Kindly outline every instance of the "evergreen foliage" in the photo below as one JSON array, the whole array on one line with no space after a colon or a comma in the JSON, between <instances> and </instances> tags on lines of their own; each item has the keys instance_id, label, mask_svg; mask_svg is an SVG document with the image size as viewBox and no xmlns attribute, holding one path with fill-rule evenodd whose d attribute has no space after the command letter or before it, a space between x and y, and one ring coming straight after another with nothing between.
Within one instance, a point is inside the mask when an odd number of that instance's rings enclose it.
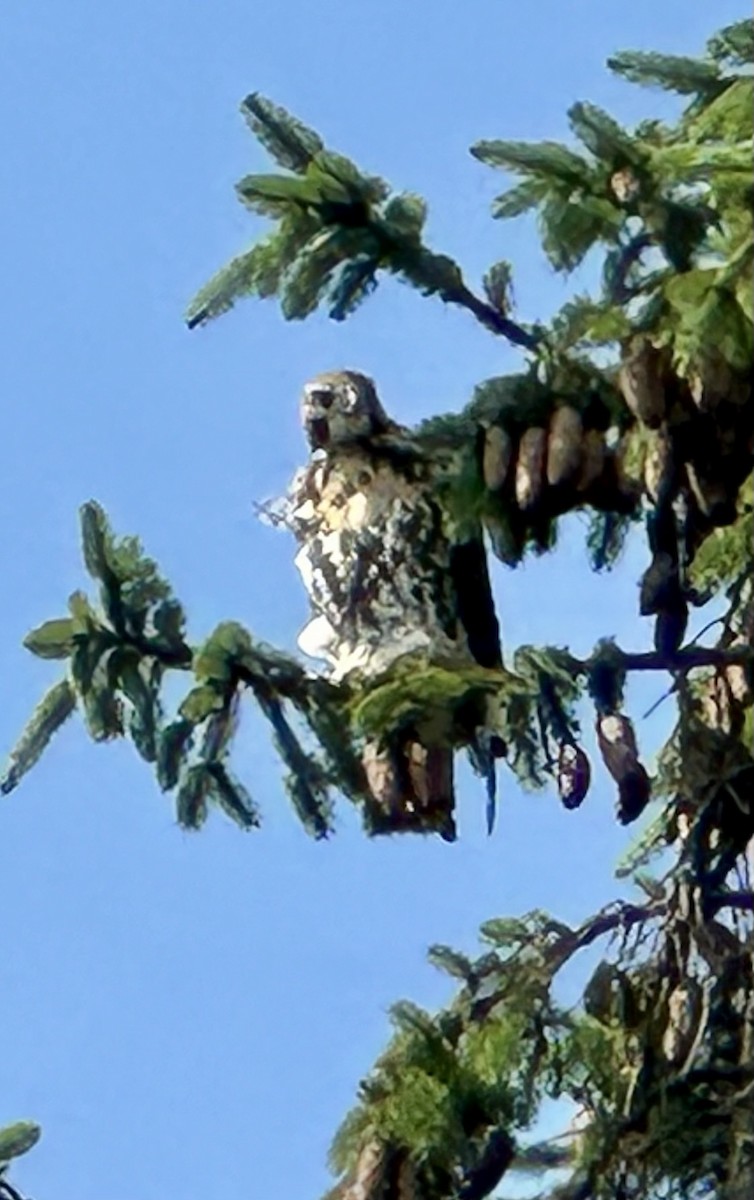
<instances>
[{"instance_id":1,"label":"evergreen foliage","mask_svg":"<svg viewBox=\"0 0 754 1200\"><path fill-rule=\"evenodd\" d=\"M438 416L397 439L396 451L430 456L441 465L440 502L484 523L493 553L510 566L555 544L558 518L579 508L589 515L588 546L595 571L614 563L630 528L644 527L652 561L639 583L640 612L653 619L655 649L633 652L602 638L584 661L560 647L518 647L501 669L452 671L414 659L376 680L334 685L229 620L198 647L187 640L183 608L135 538L116 539L99 504L81 509L82 553L97 596L73 593L66 614L33 630L24 643L36 656L65 662L65 675L45 695L12 753L1 791L14 789L75 709L96 741L127 736L174 801L178 824L198 830L214 805L245 829L258 826L262 813L229 764L244 697L249 694L270 726L294 809L313 837L331 833L336 792L360 806L369 833L382 829L363 776L360 751L366 738L394 738L413 721L432 722L450 746L469 748L468 711L495 702L508 764L526 787L554 786L567 809L579 807L591 780L577 714L593 709L599 753L616 786L618 820L635 821L653 795L659 806L617 868L639 888L642 902L617 901L574 929L541 912L490 920L481 929L486 951L474 961L446 946L432 947L429 960L459 983L453 1001L435 1015L404 1002L391 1010L395 1032L333 1142L334 1200L484 1200L510 1171L541 1174L546 1200L643 1200L713 1196L734 1200L754 1196L754 896L751 885L754 820L753 491L754 241L751 174L754 24L745 20L714 35L701 59L629 51L614 56L609 67L632 82L675 91L686 105L673 125L647 121L629 131L592 103L576 102L568 113L576 146L486 139L472 147L475 158L516 178L492 205L496 219L536 212L544 254L555 270L569 272L597 247L604 266L597 295L576 296L544 327L512 321L510 264L498 262L485 274L480 297L467 286L459 264L424 244L425 202L364 173L289 113L254 93L242 103L243 117L280 172L245 176L236 188L243 205L272 222L271 232L217 273L188 308L191 328L219 316L244 296L277 297L286 319L303 318L322 304L340 321L365 300L386 272L471 313L484 327L522 347L529 359L518 373L481 382L463 412ZM670 674L677 720L650 779L622 696L627 675L643 669ZM546 1099L566 1097L579 1114L561 1139L527 1145L526 1134ZM577 1007L559 1001L558 974L581 949L599 943L601 956ZM715 599L716 617L704 642L685 643L687 611ZM36 1128L22 1123L0 1133L0 1160L31 1146ZM187 673L188 689L176 712L167 711L162 686L171 670Z\"/></svg>"},{"instance_id":2,"label":"evergreen foliage","mask_svg":"<svg viewBox=\"0 0 754 1200\"><path fill-rule=\"evenodd\" d=\"M6 1173L12 1161L28 1152L38 1141L41 1135L41 1129L35 1122L22 1120L5 1127L0 1128L0 1200L24 1200L7 1179Z\"/></svg>"}]
</instances>

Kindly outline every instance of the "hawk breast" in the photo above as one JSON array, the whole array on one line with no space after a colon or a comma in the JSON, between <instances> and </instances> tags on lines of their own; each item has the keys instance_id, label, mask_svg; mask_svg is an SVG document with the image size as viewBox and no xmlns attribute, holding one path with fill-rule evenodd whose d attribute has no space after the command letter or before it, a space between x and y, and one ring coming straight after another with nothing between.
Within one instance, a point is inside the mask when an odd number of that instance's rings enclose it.
<instances>
[{"instance_id":1,"label":"hawk breast","mask_svg":"<svg viewBox=\"0 0 754 1200\"><path fill-rule=\"evenodd\" d=\"M373 463L364 455L347 455L313 469L300 503L292 510L292 521L300 546L295 560L312 602L313 618L298 640L302 650L309 654L316 645L338 678L356 669L379 674L405 654L424 653L434 660L469 658L468 644L461 626L451 568L452 552L439 509L424 481L403 477L388 463Z\"/></svg>"}]
</instances>

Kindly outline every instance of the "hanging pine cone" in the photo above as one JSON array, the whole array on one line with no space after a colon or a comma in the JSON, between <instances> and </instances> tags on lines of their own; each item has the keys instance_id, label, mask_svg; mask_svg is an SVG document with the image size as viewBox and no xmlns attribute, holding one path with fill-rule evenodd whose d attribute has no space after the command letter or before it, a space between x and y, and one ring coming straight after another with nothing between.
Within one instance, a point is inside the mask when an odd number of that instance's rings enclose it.
<instances>
[{"instance_id":1,"label":"hanging pine cone","mask_svg":"<svg viewBox=\"0 0 754 1200\"><path fill-rule=\"evenodd\" d=\"M453 750L444 746L434 746L426 747L417 741L410 741L404 751L406 767L412 795L410 806L425 829L431 829L438 833L447 841L455 841L456 829L453 815L454 799L453 770Z\"/></svg>"},{"instance_id":2,"label":"hanging pine cone","mask_svg":"<svg viewBox=\"0 0 754 1200\"><path fill-rule=\"evenodd\" d=\"M629 167L624 167L612 173L610 180L611 191L620 204L631 204L638 197L640 190L640 183L634 171Z\"/></svg>"},{"instance_id":3,"label":"hanging pine cone","mask_svg":"<svg viewBox=\"0 0 754 1200\"><path fill-rule=\"evenodd\" d=\"M571 406L563 405L555 410L550 422L547 446L547 462L546 471L548 484L552 487L558 487L572 483L579 477L582 461L582 445L583 429L581 417L578 411Z\"/></svg>"},{"instance_id":4,"label":"hanging pine cone","mask_svg":"<svg viewBox=\"0 0 754 1200\"><path fill-rule=\"evenodd\" d=\"M754 700L754 691L752 687L754 676L751 665L732 664L717 671L705 684L699 698L701 711L704 720L709 726L725 733L740 736L745 718L745 709L751 705ZM730 647L748 644L746 638L737 637L730 643Z\"/></svg>"},{"instance_id":5,"label":"hanging pine cone","mask_svg":"<svg viewBox=\"0 0 754 1200\"><path fill-rule=\"evenodd\" d=\"M735 701L745 707L750 705L754 699L754 667L750 661L747 666L740 664L733 664L724 669L723 673L726 685ZM730 642L730 648L744 647L751 644L751 635L747 636L737 636Z\"/></svg>"},{"instance_id":6,"label":"hanging pine cone","mask_svg":"<svg viewBox=\"0 0 754 1200\"><path fill-rule=\"evenodd\" d=\"M524 431L519 443L516 467L515 486L516 501L520 509L525 511L536 506L542 497L547 440L547 432L544 428L533 426Z\"/></svg>"},{"instance_id":7,"label":"hanging pine cone","mask_svg":"<svg viewBox=\"0 0 754 1200\"><path fill-rule=\"evenodd\" d=\"M608 770L616 782L620 783L628 769L638 762L638 749L632 723L629 718L619 713L600 714L597 720L596 729L599 747Z\"/></svg>"},{"instance_id":8,"label":"hanging pine cone","mask_svg":"<svg viewBox=\"0 0 754 1200\"><path fill-rule=\"evenodd\" d=\"M584 990L583 997L584 1009L588 1016L606 1025L610 1024L615 1017L620 991L622 973L615 964L607 961L601 961L594 970Z\"/></svg>"},{"instance_id":9,"label":"hanging pine cone","mask_svg":"<svg viewBox=\"0 0 754 1200\"><path fill-rule=\"evenodd\" d=\"M651 786L648 774L642 764L638 763L635 769L619 786L619 792L617 810L619 822L624 825L630 824L640 816L651 799Z\"/></svg>"},{"instance_id":10,"label":"hanging pine cone","mask_svg":"<svg viewBox=\"0 0 754 1200\"><path fill-rule=\"evenodd\" d=\"M560 748L557 766L557 783L559 795L564 807L570 810L578 808L584 800L590 786L591 770L589 760L583 749L571 743L563 743Z\"/></svg>"},{"instance_id":11,"label":"hanging pine cone","mask_svg":"<svg viewBox=\"0 0 754 1200\"><path fill-rule=\"evenodd\" d=\"M619 387L626 403L635 417L651 428L658 428L664 418L666 409L664 376L665 372L665 357L646 338L638 338L633 341L625 353L619 373Z\"/></svg>"},{"instance_id":12,"label":"hanging pine cone","mask_svg":"<svg viewBox=\"0 0 754 1200\"><path fill-rule=\"evenodd\" d=\"M656 504L661 503L664 498L669 495L673 487L675 471L673 448L670 437L666 429L661 429L654 438L652 443L648 450L644 464L644 483L649 498Z\"/></svg>"},{"instance_id":13,"label":"hanging pine cone","mask_svg":"<svg viewBox=\"0 0 754 1200\"><path fill-rule=\"evenodd\" d=\"M697 369L689 378L689 388L692 398L701 412L712 412L720 402L728 399L734 389L734 377L729 365L722 355L711 355L706 361L699 364Z\"/></svg>"},{"instance_id":14,"label":"hanging pine cone","mask_svg":"<svg viewBox=\"0 0 754 1200\"><path fill-rule=\"evenodd\" d=\"M595 429L590 429L584 435L582 442L582 458L581 467L576 484L576 490L580 493L586 493L602 475L604 470L606 457L606 447L603 433Z\"/></svg>"},{"instance_id":15,"label":"hanging pine cone","mask_svg":"<svg viewBox=\"0 0 754 1200\"><path fill-rule=\"evenodd\" d=\"M425 747L418 740L409 739L401 746L389 746L370 740L364 746L362 761L372 801L368 816L371 833L436 832L446 841L455 841L453 770L453 750L444 746Z\"/></svg>"},{"instance_id":16,"label":"hanging pine cone","mask_svg":"<svg viewBox=\"0 0 754 1200\"><path fill-rule=\"evenodd\" d=\"M675 1066L682 1065L692 1047L697 1033L702 1007L702 991L696 979L689 978L673 990L668 999L668 1014L667 1023L662 1039L662 1049L665 1059Z\"/></svg>"},{"instance_id":17,"label":"hanging pine cone","mask_svg":"<svg viewBox=\"0 0 754 1200\"><path fill-rule=\"evenodd\" d=\"M525 540L525 532L518 527L520 520L516 522L514 527L511 522L511 510L503 515L491 514L485 515L484 520L485 528L490 540L491 547L496 557L509 567L516 567L520 562L523 555Z\"/></svg>"},{"instance_id":18,"label":"hanging pine cone","mask_svg":"<svg viewBox=\"0 0 754 1200\"><path fill-rule=\"evenodd\" d=\"M619 495L628 499L633 507L637 506L641 493L641 487L634 474L632 460L633 439L630 432L620 436L611 454L612 473L616 490Z\"/></svg>"},{"instance_id":19,"label":"hanging pine cone","mask_svg":"<svg viewBox=\"0 0 754 1200\"><path fill-rule=\"evenodd\" d=\"M639 760L635 735L631 721L625 715L612 713L599 715L596 725L597 740L601 755L610 774L618 785L619 794L618 817L622 824L627 824L638 818L650 799L651 791L649 778L645 769Z\"/></svg>"},{"instance_id":20,"label":"hanging pine cone","mask_svg":"<svg viewBox=\"0 0 754 1200\"><path fill-rule=\"evenodd\" d=\"M484 439L483 456L483 476L485 487L492 492L500 491L505 485L513 460L514 450L513 441L510 434L500 426L494 425L486 430Z\"/></svg>"},{"instance_id":21,"label":"hanging pine cone","mask_svg":"<svg viewBox=\"0 0 754 1200\"><path fill-rule=\"evenodd\" d=\"M382 813L387 818L397 816L402 792L395 755L390 749L371 741L364 746L362 762L371 795Z\"/></svg>"}]
</instances>

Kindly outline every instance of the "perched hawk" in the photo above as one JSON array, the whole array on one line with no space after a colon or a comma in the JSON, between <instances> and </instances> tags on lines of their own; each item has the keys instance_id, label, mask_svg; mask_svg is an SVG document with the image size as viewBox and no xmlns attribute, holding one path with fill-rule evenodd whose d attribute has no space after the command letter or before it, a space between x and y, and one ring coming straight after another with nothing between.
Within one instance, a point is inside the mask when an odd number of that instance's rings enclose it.
<instances>
[{"instance_id":1,"label":"perched hawk","mask_svg":"<svg viewBox=\"0 0 754 1200\"><path fill-rule=\"evenodd\" d=\"M326 662L332 680L346 680L363 689L382 679L401 663L461 669L473 665L500 668L501 652L481 530L462 528L441 498L439 462L385 415L372 380L353 370L321 374L305 386L300 414L312 454L310 463L293 479L285 519L300 545L295 559L310 598L312 617L298 638L303 653ZM454 836L453 750L444 739L415 723L396 730L392 739L366 743L363 760L368 784L385 829L434 829L451 841ZM469 739L478 752L495 741L481 732Z\"/></svg>"}]
</instances>

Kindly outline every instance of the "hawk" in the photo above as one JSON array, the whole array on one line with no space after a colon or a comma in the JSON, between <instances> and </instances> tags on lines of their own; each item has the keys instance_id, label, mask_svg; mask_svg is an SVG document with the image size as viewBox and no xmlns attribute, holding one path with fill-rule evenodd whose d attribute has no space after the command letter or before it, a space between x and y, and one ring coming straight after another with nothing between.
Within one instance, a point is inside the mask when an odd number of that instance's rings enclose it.
<instances>
[{"instance_id":1,"label":"hawk","mask_svg":"<svg viewBox=\"0 0 754 1200\"><path fill-rule=\"evenodd\" d=\"M301 420L312 455L309 464L296 474L288 494L285 521L299 543L295 561L310 599L311 618L297 639L302 652L325 663L330 678L364 689L389 676L396 667L501 668L502 662L498 622L495 614L481 529L452 516L441 484L449 475L438 459L385 414L372 380L357 371L343 370L319 375L304 387ZM377 816L375 828L436 830L448 840L454 839L453 750L446 735L423 727L418 719L363 747L363 765ZM493 752L500 752L500 741L478 729L469 736L472 755L489 762L488 792L494 803Z\"/></svg>"}]
</instances>

